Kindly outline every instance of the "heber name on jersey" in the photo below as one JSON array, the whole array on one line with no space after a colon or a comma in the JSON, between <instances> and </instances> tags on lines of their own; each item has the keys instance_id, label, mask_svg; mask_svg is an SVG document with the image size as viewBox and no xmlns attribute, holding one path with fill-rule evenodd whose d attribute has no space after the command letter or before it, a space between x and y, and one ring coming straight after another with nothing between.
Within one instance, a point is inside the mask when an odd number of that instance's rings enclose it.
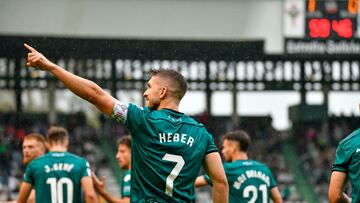
<instances>
[{"instance_id":1,"label":"heber name on jersey","mask_svg":"<svg viewBox=\"0 0 360 203\"><path fill-rule=\"evenodd\" d=\"M189 146L190 147L192 147L194 140L195 139L191 136L186 135L188 134L171 133L159 133L159 142L162 143L176 142L180 142L185 144Z\"/></svg>"},{"instance_id":2,"label":"heber name on jersey","mask_svg":"<svg viewBox=\"0 0 360 203\"><path fill-rule=\"evenodd\" d=\"M246 170L245 173L238 176L237 181L234 182L233 187L237 189L240 189L242 183L244 183L247 179L252 178L257 178L263 180L265 182L267 186L270 186L270 177L265 174L261 171L253 170Z\"/></svg>"},{"instance_id":3,"label":"heber name on jersey","mask_svg":"<svg viewBox=\"0 0 360 203\"><path fill-rule=\"evenodd\" d=\"M63 163L55 163L50 167L49 165L45 165L44 168L44 169L46 173L50 173L52 171L65 171L69 172L73 169L74 165L75 164Z\"/></svg>"}]
</instances>

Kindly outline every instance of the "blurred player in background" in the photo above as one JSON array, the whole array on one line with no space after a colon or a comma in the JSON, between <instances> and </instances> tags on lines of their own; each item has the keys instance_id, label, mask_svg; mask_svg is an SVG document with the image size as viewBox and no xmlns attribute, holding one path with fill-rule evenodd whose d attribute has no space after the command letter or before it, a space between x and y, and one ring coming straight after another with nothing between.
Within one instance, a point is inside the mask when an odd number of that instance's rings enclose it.
<instances>
[{"instance_id":1,"label":"blurred player in background","mask_svg":"<svg viewBox=\"0 0 360 203\"><path fill-rule=\"evenodd\" d=\"M25 44L25 48L29 49L27 66L33 67L50 72L75 94L95 105L98 109L119 122L124 124L130 131L132 136L132 173L131 202L195 202L194 182L203 163L213 183L213 202L227 203L228 197L228 185L219 153L212 136L203 125L179 111L179 104L187 89L187 83L178 71L162 69L150 71L150 78L147 84L147 88L143 95L146 102L146 108L142 108L135 105L122 103L100 88L96 83L73 74L53 63L33 48Z\"/></svg>"},{"instance_id":2,"label":"blurred player in background","mask_svg":"<svg viewBox=\"0 0 360 203\"><path fill-rule=\"evenodd\" d=\"M47 144L49 151L49 153L34 160L27 166L23 182L21 185L18 202L21 203L26 201L33 187L36 193L36 202L58 203L59 202L81 202L81 188L83 189L86 202L97 202L97 198L93 187L90 175L89 163L84 159L82 158L67 152L69 142L67 130L61 127L52 127L48 130L47 139Z\"/></svg>"},{"instance_id":3,"label":"blurred player in background","mask_svg":"<svg viewBox=\"0 0 360 203\"><path fill-rule=\"evenodd\" d=\"M28 165L32 160L40 156L45 154L46 150L46 146L45 141L46 143L44 136L40 134L36 133L30 133L24 137L22 148L23 156L23 163L24 165Z\"/></svg>"},{"instance_id":4,"label":"blurred player in background","mask_svg":"<svg viewBox=\"0 0 360 203\"><path fill-rule=\"evenodd\" d=\"M46 150L46 148L45 139L43 135L36 133L31 133L24 137L23 146L22 145L23 157L23 164L27 166L32 160L45 154ZM27 202L30 203L34 203L35 201L35 192L36 191L32 190L28 198Z\"/></svg>"},{"instance_id":5,"label":"blurred player in background","mask_svg":"<svg viewBox=\"0 0 360 203\"><path fill-rule=\"evenodd\" d=\"M46 147L45 140L44 136L38 133L30 133L24 137L23 144L22 143L23 163L26 167L32 160L45 154L46 150ZM31 190L31 192L27 200L27 203L35 203L35 190ZM10 203L14 203L17 201L10 201L12 202L7 202Z\"/></svg>"},{"instance_id":6,"label":"blurred player in background","mask_svg":"<svg viewBox=\"0 0 360 203\"><path fill-rule=\"evenodd\" d=\"M329 186L329 190L328 194L330 203L355 202L360 202L360 139L360 129L357 129L341 141L340 142L336 151L336 155L335 160L332 166L332 173ZM344 189L348 179L350 180L352 193L350 197L344 193Z\"/></svg>"},{"instance_id":7,"label":"blurred player in background","mask_svg":"<svg viewBox=\"0 0 360 203\"><path fill-rule=\"evenodd\" d=\"M282 198L277 186L276 182L270 170L266 165L254 160L250 160L247 153L251 140L247 133L244 131L233 131L224 135L223 140L223 147L222 152L224 159L229 163L223 164L229 185L229 203L239 203L243 202L246 203L250 202L255 203L265 203L270 202L270 198L275 203L282 203ZM195 183L195 187L199 187L212 184L211 178L209 176L205 175L197 178Z\"/></svg>"},{"instance_id":8,"label":"blurred player in background","mask_svg":"<svg viewBox=\"0 0 360 203\"><path fill-rule=\"evenodd\" d=\"M116 158L118 162L120 168L126 170L123 177L121 184L121 198L116 197L109 193L105 190L106 186L106 180L103 176L101 182L94 173L92 176L93 182L95 189L107 202L112 203L128 203L130 202L131 180L131 137L129 134L128 136L124 136L118 139L118 150L116 156Z\"/></svg>"}]
</instances>

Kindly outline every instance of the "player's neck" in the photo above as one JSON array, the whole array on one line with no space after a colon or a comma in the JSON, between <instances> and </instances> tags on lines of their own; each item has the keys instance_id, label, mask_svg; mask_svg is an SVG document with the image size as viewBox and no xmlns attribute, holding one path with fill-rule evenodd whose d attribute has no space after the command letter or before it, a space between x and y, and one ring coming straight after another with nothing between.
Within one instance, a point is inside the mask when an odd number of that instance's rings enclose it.
<instances>
[{"instance_id":1,"label":"player's neck","mask_svg":"<svg viewBox=\"0 0 360 203\"><path fill-rule=\"evenodd\" d=\"M179 111L179 103L173 99L166 99L162 100L157 109L158 110L165 108L170 109L175 111Z\"/></svg>"},{"instance_id":2,"label":"player's neck","mask_svg":"<svg viewBox=\"0 0 360 203\"><path fill-rule=\"evenodd\" d=\"M241 160L248 160L248 158L247 153L242 152L238 152L232 157L232 161Z\"/></svg>"},{"instance_id":3,"label":"player's neck","mask_svg":"<svg viewBox=\"0 0 360 203\"><path fill-rule=\"evenodd\" d=\"M63 146L56 145L54 146L49 147L49 152L66 152L67 150L67 148Z\"/></svg>"}]
</instances>

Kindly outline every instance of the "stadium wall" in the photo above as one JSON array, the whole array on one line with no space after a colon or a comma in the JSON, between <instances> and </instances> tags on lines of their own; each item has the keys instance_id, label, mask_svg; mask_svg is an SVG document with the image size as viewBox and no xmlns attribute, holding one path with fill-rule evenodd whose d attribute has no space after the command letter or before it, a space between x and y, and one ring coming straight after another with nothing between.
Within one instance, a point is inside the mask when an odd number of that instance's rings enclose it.
<instances>
[{"instance_id":1,"label":"stadium wall","mask_svg":"<svg viewBox=\"0 0 360 203\"><path fill-rule=\"evenodd\" d=\"M0 4L0 34L62 36L75 36L104 38L108 37L115 38L146 38L169 39L232 40L265 39L265 51L269 53L281 53L283 48L282 23L282 0L269 1L265 0L258 1L244 0L237 1L229 0L222 1L206 0L185 1L175 0L142 0L138 1L126 0L106 0L102 1L90 0L65 0L61 1L51 0L34 0L30 1L18 0L2 0Z\"/></svg>"}]
</instances>

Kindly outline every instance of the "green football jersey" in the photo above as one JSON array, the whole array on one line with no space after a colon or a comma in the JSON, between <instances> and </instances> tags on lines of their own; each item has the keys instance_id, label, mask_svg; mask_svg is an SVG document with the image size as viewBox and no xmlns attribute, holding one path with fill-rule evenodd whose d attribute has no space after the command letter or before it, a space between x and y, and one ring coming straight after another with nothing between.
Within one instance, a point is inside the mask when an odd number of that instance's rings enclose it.
<instances>
[{"instance_id":1,"label":"green football jersey","mask_svg":"<svg viewBox=\"0 0 360 203\"><path fill-rule=\"evenodd\" d=\"M360 128L353 132L339 143L338 147L336 151L336 156L332 168L333 171L340 171L346 173L351 183L352 189L352 202L360 202L360 145Z\"/></svg>"},{"instance_id":2,"label":"green football jersey","mask_svg":"<svg viewBox=\"0 0 360 203\"><path fill-rule=\"evenodd\" d=\"M131 201L134 202L195 202L195 196L194 183L206 154L218 151L212 136L207 132L206 128L185 114L168 109L152 110L145 108L144 109L132 104L126 105L117 101L114 107L112 117L116 120L124 123L130 131L132 135L132 162L131 177L132 181L131 188Z\"/></svg>"},{"instance_id":3,"label":"green football jersey","mask_svg":"<svg viewBox=\"0 0 360 203\"><path fill-rule=\"evenodd\" d=\"M121 195L122 199L124 197L130 197L131 193L130 194L131 190L131 170L126 170L124 174L123 178L121 182Z\"/></svg>"},{"instance_id":4,"label":"green football jersey","mask_svg":"<svg viewBox=\"0 0 360 203\"><path fill-rule=\"evenodd\" d=\"M270 201L271 194L270 190L277 185L276 181L272 174L270 170L266 165L261 163L254 160L236 160L238 161L231 162L224 164L224 168L227 178L229 186L229 203L246 203L250 202L257 203L269 203ZM212 184L211 180L208 175L204 175L205 179L210 185Z\"/></svg>"},{"instance_id":5,"label":"green football jersey","mask_svg":"<svg viewBox=\"0 0 360 203\"><path fill-rule=\"evenodd\" d=\"M50 152L30 162L26 169L24 176L24 181L32 185L36 192L36 203L56 203L60 202L73 203L77 203L81 202L81 179L86 176L90 176L89 163L85 159L67 152Z\"/></svg>"}]
</instances>

